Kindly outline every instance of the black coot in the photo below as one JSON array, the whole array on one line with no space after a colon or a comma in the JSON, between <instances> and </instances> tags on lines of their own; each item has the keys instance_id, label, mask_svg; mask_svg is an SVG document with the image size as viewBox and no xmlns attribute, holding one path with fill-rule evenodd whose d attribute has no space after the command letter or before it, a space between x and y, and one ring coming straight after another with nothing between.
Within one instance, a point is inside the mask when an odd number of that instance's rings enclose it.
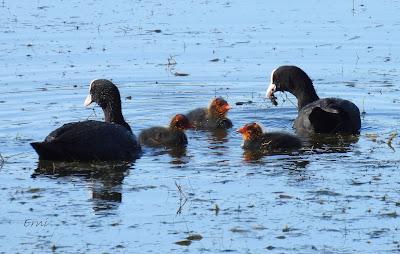
<instances>
[{"instance_id":1,"label":"black coot","mask_svg":"<svg viewBox=\"0 0 400 254\"><path fill-rule=\"evenodd\" d=\"M228 129L232 127L232 121L226 117L227 113L231 108L227 101L220 97L219 97L212 100L208 108L198 108L193 110L186 114L189 120L195 129L209 130L224 129Z\"/></svg>"},{"instance_id":2,"label":"black coot","mask_svg":"<svg viewBox=\"0 0 400 254\"><path fill-rule=\"evenodd\" d=\"M294 126L298 133L334 133L355 134L359 133L361 126L360 112L357 106L350 101L336 98L331 98L319 99L316 93L311 80L303 70L295 66L282 66L272 71L271 76L271 82L267 90L267 97L271 99L275 98L274 93L277 91L287 91L294 95L298 101L298 116L295 121Z\"/></svg>"},{"instance_id":3,"label":"black coot","mask_svg":"<svg viewBox=\"0 0 400 254\"><path fill-rule=\"evenodd\" d=\"M297 150L301 148L302 144L301 140L297 137L293 135L287 133L279 132L267 132L263 133L263 131L260 125L254 122L245 125L239 129L237 131L243 135L243 141L242 148L254 152L268 153L279 152L286 152L290 151Z\"/></svg>"},{"instance_id":4,"label":"black coot","mask_svg":"<svg viewBox=\"0 0 400 254\"><path fill-rule=\"evenodd\" d=\"M111 81L102 79L98 79L90 82L89 94L84 103L86 107L94 101L102 108L105 116L105 122L91 120L87 121L68 123L50 133L43 142L38 142L30 143L38 154L40 160L73 161L108 161L131 160L137 158L141 152L141 148L134 135L130 127L122 115L120 94L117 87Z\"/></svg>"},{"instance_id":5,"label":"black coot","mask_svg":"<svg viewBox=\"0 0 400 254\"><path fill-rule=\"evenodd\" d=\"M139 135L139 142L143 145L151 147L183 147L187 145L188 141L184 130L191 128L191 124L186 116L181 114L176 114L172 119L170 123L169 127L153 127L143 130Z\"/></svg>"}]
</instances>

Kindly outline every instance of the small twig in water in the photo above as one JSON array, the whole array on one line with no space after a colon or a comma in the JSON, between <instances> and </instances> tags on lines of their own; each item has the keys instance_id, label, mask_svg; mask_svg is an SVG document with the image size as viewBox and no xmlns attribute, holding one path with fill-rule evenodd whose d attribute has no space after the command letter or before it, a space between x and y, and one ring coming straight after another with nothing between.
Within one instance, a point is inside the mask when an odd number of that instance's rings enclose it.
<instances>
[{"instance_id":1,"label":"small twig in water","mask_svg":"<svg viewBox=\"0 0 400 254\"><path fill-rule=\"evenodd\" d=\"M175 180L175 184L178 190L180 196L179 199L179 207L176 213L177 214L181 214L182 212L182 210L188 199L186 194L182 191L182 189L181 185L179 185Z\"/></svg>"},{"instance_id":2,"label":"small twig in water","mask_svg":"<svg viewBox=\"0 0 400 254\"><path fill-rule=\"evenodd\" d=\"M175 65L177 65L177 63L174 57L174 56L171 55L167 58L166 71L172 73L170 74L174 74L173 72L175 68Z\"/></svg>"},{"instance_id":3,"label":"small twig in water","mask_svg":"<svg viewBox=\"0 0 400 254\"><path fill-rule=\"evenodd\" d=\"M170 55L167 60L168 61L167 66L172 66L177 64L176 60L175 60L174 56Z\"/></svg>"},{"instance_id":4,"label":"small twig in water","mask_svg":"<svg viewBox=\"0 0 400 254\"><path fill-rule=\"evenodd\" d=\"M2 167L3 167L5 163L5 159L4 158L1 154L0 152L0 169L2 169Z\"/></svg>"},{"instance_id":5,"label":"small twig in water","mask_svg":"<svg viewBox=\"0 0 400 254\"><path fill-rule=\"evenodd\" d=\"M220 209L218 205L219 204L215 204L214 206L215 207L210 210L215 211L215 215L218 216Z\"/></svg>"},{"instance_id":6,"label":"small twig in water","mask_svg":"<svg viewBox=\"0 0 400 254\"><path fill-rule=\"evenodd\" d=\"M392 145L392 142L395 137L397 137L398 133L396 132L392 132L394 133L391 133L388 139L387 143L389 147L393 150L395 150Z\"/></svg>"},{"instance_id":7,"label":"small twig in water","mask_svg":"<svg viewBox=\"0 0 400 254\"><path fill-rule=\"evenodd\" d=\"M362 110L361 114L363 117L366 113L365 108L365 104L364 106L365 102L365 99L363 98L362 106Z\"/></svg>"},{"instance_id":8,"label":"small twig in water","mask_svg":"<svg viewBox=\"0 0 400 254\"><path fill-rule=\"evenodd\" d=\"M358 64L360 58L357 52L356 53L356 57L357 57L355 65L359 65Z\"/></svg>"}]
</instances>

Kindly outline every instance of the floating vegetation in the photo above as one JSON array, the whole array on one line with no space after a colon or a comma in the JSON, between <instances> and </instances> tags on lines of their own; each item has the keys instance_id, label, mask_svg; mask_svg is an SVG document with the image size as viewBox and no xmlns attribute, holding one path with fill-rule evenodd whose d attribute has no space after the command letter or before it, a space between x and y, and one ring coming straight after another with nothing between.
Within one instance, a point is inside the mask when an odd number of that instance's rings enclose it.
<instances>
[{"instance_id":1,"label":"floating vegetation","mask_svg":"<svg viewBox=\"0 0 400 254\"><path fill-rule=\"evenodd\" d=\"M190 235L185 239L189 240L194 241L199 241L203 239L203 237L199 234L192 234L194 235Z\"/></svg>"},{"instance_id":2,"label":"floating vegetation","mask_svg":"<svg viewBox=\"0 0 400 254\"><path fill-rule=\"evenodd\" d=\"M187 246L191 245L192 241L190 240L183 240L175 242L175 244L183 246Z\"/></svg>"},{"instance_id":3,"label":"floating vegetation","mask_svg":"<svg viewBox=\"0 0 400 254\"><path fill-rule=\"evenodd\" d=\"M218 205L219 204L215 204L213 208L212 207L211 211L214 211L216 216L218 216L220 209Z\"/></svg>"},{"instance_id":4,"label":"floating vegetation","mask_svg":"<svg viewBox=\"0 0 400 254\"><path fill-rule=\"evenodd\" d=\"M177 214L181 214L182 212L183 207L184 207L188 200L187 194L182 190L182 186L180 185L176 182L175 181L175 186L176 186L179 193L179 207L176 213Z\"/></svg>"},{"instance_id":5,"label":"floating vegetation","mask_svg":"<svg viewBox=\"0 0 400 254\"><path fill-rule=\"evenodd\" d=\"M185 240L182 240L175 242L175 244L183 246L188 246L192 244L192 241L199 241L203 239L203 237L199 234L192 234L185 238Z\"/></svg>"},{"instance_id":6,"label":"floating vegetation","mask_svg":"<svg viewBox=\"0 0 400 254\"><path fill-rule=\"evenodd\" d=\"M181 77L185 76L189 76L190 74L178 72L175 72L174 75L177 76L183 76Z\"/></svg>"},{"instance_id":7,"label":"floating vegetation","mask_svg":"<svg viewBox=\"0 0 400 254\"><path fill-rule=\"evenodd\" d=\"M399 135L398 134L397 132L394 132L390 134L388 140L387 139L387 144L390 148L394 150L393 145L392 147L392 142L394 139L395 138Z\"/></svg>"},{"instance_id":8,"label":"floating vegetation","mask_svg":"<svg viewBox=\"0 0 400 254\"><path fill-rule=\"evenodd\" d=\"M250 100L248 101L239 101L234 104L236 105L248 105L253 103L254 102Z\"/></svg>"}]
</instances>

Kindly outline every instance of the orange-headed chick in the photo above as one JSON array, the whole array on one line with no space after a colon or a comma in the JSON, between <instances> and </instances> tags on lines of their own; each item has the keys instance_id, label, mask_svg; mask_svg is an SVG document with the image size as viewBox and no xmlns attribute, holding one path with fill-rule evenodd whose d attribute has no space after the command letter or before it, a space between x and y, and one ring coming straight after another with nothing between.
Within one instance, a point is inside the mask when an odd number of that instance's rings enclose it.
<instances>
[{"instance_id":1,"label":"orange-headed chick","mask_svg":"<svg viewBox=\"0 0 400 254\"><path fill-rule=\"evenodd\" d=\"M243 149L250 150L256 152L264 152L285 151L289 151L296 150L301 148L302 144L301 140L297 137L293 135L287 133L279 132L266 132L264 133L260 125L254 122L245 125L236 131L242 134L244 142L243 141L242 147Z\"/></svg>"},{"instance_id":2,"label":"orange-headed chick","mask_svg":"<svg viewBox=\"0 0 400 254\"><path fill-rule=\"evenodd\" d=\"M227 101L220 97L219 97L212 100L208 108L198 108L191 111L186 115L194 128L199 129L208 130L225 129L230 129L233 125L230 119L229 120L226 116L228 112L231 108Z\"/></svg>"},{"instance_id":3,"label":"orange-headed chick","mask_svg":"<svg viewBox=\"0 0 400 254\"><path fill-rule=\"evenodd\" d=\"M191 124L186 116L182 114L176 114L172 119L170 123L169 127L162 127L158 126L149 128L142 131L139 135L139 142L143 145L153 147L182 147L187 145L188 141L185 133L183 132L187 129L192 128Z\"/></svg>"}]
</instances>

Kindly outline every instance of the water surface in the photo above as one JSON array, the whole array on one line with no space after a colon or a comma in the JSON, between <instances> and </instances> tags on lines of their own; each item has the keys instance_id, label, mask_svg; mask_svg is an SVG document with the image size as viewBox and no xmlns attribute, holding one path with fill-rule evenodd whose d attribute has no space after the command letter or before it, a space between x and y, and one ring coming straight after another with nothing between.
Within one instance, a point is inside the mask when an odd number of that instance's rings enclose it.
<instances>
[{"instance_id":1,"label":"water surface","mask_svg":"<svg viewBox=\"0 0 400 254\"><path fill-rule=\"evenodd\" d=\"M0 152L5 161L0 171L1 207L0 220L0 251L26 253L58 252L63 253L165 253L176 252L211 253L225 252L244 253L390 253L400 250L399 224L400 190L400 139L395 136L400 126L399 101L399 18L400 5L398 1L353 1L337 1L329 3L315 0L306 2L222 1L121 1L113 4L102 1L3 1L0 5L2 20L0 27ZM129 165L39 165L47 170L38 170L38 159L29 142L42 140L52 130L68 122L89 119L103 119L100 108L84 109L83 104L90 80L109 77L121 90L124 115L136 134L145 127L167 124L173 115L206 105L215 96L224 96L234 107L229 114L235 126L225 135L196 131L188 131L189 144L185 152L178 154L146 149L143 157ZM292 131L292 123L297 114L294 97L283 94L278 96L279 106L275 107L264 98L270 71L281 64L294 64L302 67L313 78L319 97L339 97L352 100L363 111L361 135L350 142L338 139L335 143L306 149L300 154L267 156L250 161L240 148L241 137L233 130L248 122L259 121L268 130ZM251 105L234 105L239 101L252 101ZM190 76L176 76L175 73L186 73Z\"/></svg>"}]
</instances>

